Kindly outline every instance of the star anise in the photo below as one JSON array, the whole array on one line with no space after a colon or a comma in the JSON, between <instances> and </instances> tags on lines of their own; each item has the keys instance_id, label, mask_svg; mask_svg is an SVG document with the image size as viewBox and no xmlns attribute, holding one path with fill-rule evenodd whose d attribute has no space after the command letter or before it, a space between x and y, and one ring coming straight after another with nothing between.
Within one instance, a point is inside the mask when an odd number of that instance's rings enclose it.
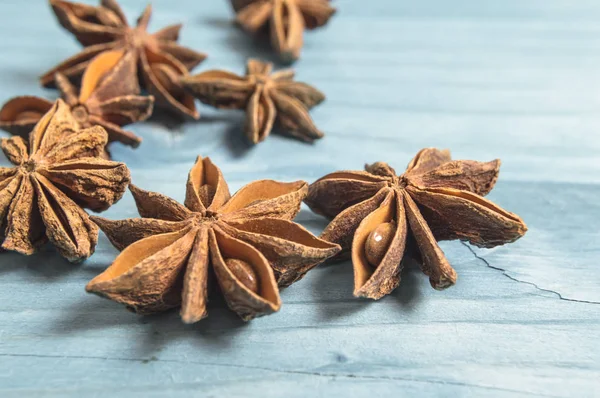
<instances>
[{"instance_id":1,"label":"star anise","mask_svg":"<svg viewBox=\"0 0 600 398\"><path fill-rule=\"evenodd\" d=\"M314 29L325 25L336 10L329 5L329 0L231 0L234 9L237 14L236 21L242 28L253 34L266 31L270 36L272 46L279 54L284 61L292 61L298 59L303 45L303 35L305 29Z\"/></svg>"},{"instance_id":2,"label":"star anise","mask_svg":"<svg viewBox=\"0 0 600 398\"><path fill-rule=\"evenodd\" d=\"M307 84L293 81L294 71L288 69L272 73L273 64L250 59L247 64L246 76L242 77L226 71L218 70L210 70L197 75L183 78L181 82L183 88L191 93L203 103L222 109L246 109L245 133L249 141L255 144L267 139L276 121L282 131L296 138L309 142L324 136L317 128L309 115L308 110L323 101L325 97L320 91Z\"/></svg>"},{"instance_id":3,"label":"star anise","mask_svg":"<svg viewBox=\"0 0 600 398\"><path fill-rule=\"evenodd\" d=\"M61 25L75 36L86 49L56 66L41 77L41 83L47 87L55 85L55 72L59 72L75 82L83 73L90 61L99 54L106 51L123 50L134 53L142 80L142 87L156 97L157 105L163 106L180 114L190 116L197 119L199 115L196 109L193 98L180 90L176 90L171 82L179 77L188 75L189 71L205 59L205 55L177 44L181 25L171 25L153 34L146 32L151 14L151 6L147 7L144 12L138 19L136 27L130 27L122 10L115 0L102 0L101 5L97 7L61 0L50 0L51 5Z\"/></svg>"},{"instance_id":4,"label":"star anise","mask_svg":"<svg viewBox=\"0 0 600 398\"><path fill-rule=\"evenodd\" d=\"M208 159L198 158L188 177L185 206L159 193L148 192L133 186L130 188L142 218L112 221L97 217L93 218L115 246L122 251L112 265L88 284L87 290L124 304L135 312L145 314L158 312L181 305L181 315L184 322L193 323L205 317L209 269L213 270L222 292L230 308L246 320L277 311L280 305L277 283L287 285L295 281L316 265L339 251L339 246L319 239L291 220L295 217L307 192L307 184L302 181L283 183L270 180L257 181L243 187L232 197L220 170Z\"/></svg>"},{"instance_id":5,"label":"star anise","mask_svg":"<svg viewBox=\"0 0 600 398\"><path fill-rule=\"evenodd\" d=\"M29 143L19 136L1 140L1 147L5 155L16 167L8 168L0 167L0 239L2 249L13 250L28 255L34 253L39 246L49 240L65 258L73 262L81 261L93 254L97 241L98 229L82 207L97 211L105 210L121 198L130 180L129 171L124 164L99 158L107 142L107 135L104 129L98 126L81 130L64 102L58 100L48 113L44 115L31 133Z\"/></svg>"},{"instance_id":6,"label":"star anise","mask_svg":"<svg viewBox=\"0 0 600 398\"><path fill-rule=\"evenodd\" d=\"M118 141L136 148L142 140L131 132L122 129L121 126L143 120L151 116L154 99L150 96L139 96L140 89L136 77L136 62L132 52L124 55L122 51L107 51L97 56L89 65L83 77L81 90L77 90L64 75L57 73L56 80L62 98L69 107L73 116L81 128L89 128L99 124L107 131L109 141ZM31 96L19 96L8 101L0 110L0 128L14 134L26 138L40 118L52 108L53 103L42 98Z\"/></svg>"},{"instance_id":7,"label":"star anise","mask_svg":"<svg viewBox=\"0 0 600 398\"><path fill-rule=\"evenodd\" d=\"M365 166L366 171L341 171L327 175L311 185L305 202L316 212L333 219L320 238L340 244L343 253L351 252L355 279L354 296L378 299L389 293L399 285L405 248L413 249L420 261L422 270L429 278L434 289L444 289L456 283L456 273L447 260L436 241L460 239L480 247L492 247L515 241L526 233L527 228L520 218L482 197L491 191L498 177L500 161L496 160L487 163L465 160L452 161L449 152L430 148L420 151L400 177L387 163L379 162Z\"/></svg>"}]
</instances>

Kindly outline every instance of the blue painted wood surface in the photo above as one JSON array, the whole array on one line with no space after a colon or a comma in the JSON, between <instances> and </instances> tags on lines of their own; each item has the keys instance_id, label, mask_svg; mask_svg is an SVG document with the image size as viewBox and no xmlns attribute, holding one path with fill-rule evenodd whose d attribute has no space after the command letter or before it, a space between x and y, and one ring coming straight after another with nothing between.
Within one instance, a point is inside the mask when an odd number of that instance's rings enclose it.
<instances>
[{"instance_id":1,"label":"blue painted wood surface","mask_svg":"<svg viewBox=\"0 0 600 398\"><path fill-rule=\"evenodd\" d=\"M137 151L113 145L114 158L129 163L136 185L183 199L186 175L198 153L212 158L222 169L233 191L254 179L313 180L332 170L361 168L364 163L384 159L400 170L422 146L450 148L456 158L503 160L501 178L490 198L523 217L531 230L515 244L490 250L474 249L455 241L441 246L460 275L458 285L444 292L434 292L418 269L406 270L400 289L377 303L352 298L352 271L349 263L320 267L282 293L282 312L243 325L221 302L211 302L209 318L194 326L181 325L176 312L150 317L135 316L114 303L84 293L84 284L109 265L117 253L102 234L96 255L80 266L68 265L50 249L29 258L3 252L0 261L0 397L47 396L213 396L274 397L445 396L600 397L600 277L598 271L600 251L600 4L597 0L413 1L381 0L339 0L339 13L325 29L307 34L302 59L295 65L298 77L322 89L329 99L312 113L327 137L311 146L278 135L250 150L240 140L241 114L202 107L203 120L181 125L157 119L131 127L145 140ZM0 5L0 101L19 94L56 95L37 86L38 75L79 49L78 45L57 24L45 1L1 0ZM271 57L268 52L231 25L232 14L225 0L154 0L153 30L177 21L185 23L181 42L210 56L197 70L217 67L242 72L247 56ZM116 219L137 215L130 195L105 214ZM303 209L297 220L318 234L326 221ZM121 1L132 21L143 8L143 1Z\"/></svg>"}]
</instances>

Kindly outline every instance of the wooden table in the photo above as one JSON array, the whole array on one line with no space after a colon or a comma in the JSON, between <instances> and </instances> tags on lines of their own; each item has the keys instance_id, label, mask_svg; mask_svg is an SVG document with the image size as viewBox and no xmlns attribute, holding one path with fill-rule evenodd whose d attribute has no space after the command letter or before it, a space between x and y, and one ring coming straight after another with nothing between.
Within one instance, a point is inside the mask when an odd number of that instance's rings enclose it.
<instances>
[{"instance_id":1,"label":"wooden table","mask_svg":"<svg viewBox=\"0 0 600 398\"><path fill-rule=\"evenodd\" d=\"M324 30L308 33L302 59L294 65L298 78L325 91L329 99L311 113L327 136L312 146L278 135L251 149L241 139L242 114L203 107L200 122L181 124L165 118L131 126L145 141L137 151L113 145L114 158L129 164L135 184L183 200L186 175L197 155L210 156L222 169L233 191L254 179L311 180L338 169L360 169L365 162L388 161L400 171L420 148L430 146L452 149L455 158L504 161L500 180L489 198L523 217L530 229L526 236L515 244L484 251L458 242L444 242L442 247L459 274L459 284L443 293L431 290L427 278L414 268L405 271L400 289L379 302L353 299L351 263L318 267L299 283L282 292L282 312L244 325L220 301L212 302L208 319L191 326L182 325L176 311L153 317L136 316L115 303L85 293L84 284L110 264L117 253L102 234L96 255L78 267L65 262L50 247L29 258L10 253L0 254L0 397L162 396L325 397L395 396L511 396L600 397L600 61L600 2L595 0L415 1L383 0L339 0L339 13ZM56 97L38 86L37 76L80 48L57 24L45 1L1 0L0 5L0 101L22 93ZM271 58L268 47L259 46L231 24L232 14L225 1L154 0L153 30L177 21L185 22L182 43L210 55L198 69L223 68L242 73L246 57ZM128 195L104 215L116 219L137 216L132 198ZM303 208L297 220L317 234L327 222ZM141 1L121 1L132 22L143 7Z\"/></svg>"}]
</instances>

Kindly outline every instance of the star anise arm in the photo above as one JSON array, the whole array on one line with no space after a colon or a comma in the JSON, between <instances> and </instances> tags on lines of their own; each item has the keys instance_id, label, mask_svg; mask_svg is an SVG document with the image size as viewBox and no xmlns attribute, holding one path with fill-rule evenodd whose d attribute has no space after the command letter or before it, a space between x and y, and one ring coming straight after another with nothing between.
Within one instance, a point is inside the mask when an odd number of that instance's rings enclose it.
<instances>
[{"instance_id":1,"label":"star anise arm","mask_svg":"<svg viewBox=\"0 0 600 398\"><path fill-rule=\"evenodd\" d=\"M136 95L140 93L140 87L138 83L137 74L136 55L132 52L126 52L123 50L114 50L104 52L93 59L87 68L83 76L79 96L79 103L89 103L93 109L93 105L119 97L130 95Z\"/></svg>"},{"instance_id":2,"label":"star anise arm","mask_svg":"<svg viewBox=\"0 0 600 398\"><path fill-rule=\"evenodd\" d=\"M451 160L450 150L441 150L434 148L425 148L418 152L416 156L410 161L404 174L406 176L414 176L428 172Z\"/></svg>"},{"instance_id":3,"label":"star anise arm","mask_svg":"<svg viewBox=\"0 0 600 398\"><path fill-rule=\"evenodd\" d=\"M52 106L52 102L35 96L19 96L13 98L6 102L0 110L0 129L7 131L11 134L20 136L26 138L43 115L49 111Z\"/></svg>"},{"instance_id":4,"label":"star anise arm","mask_svg":"<svg viewBox=\"0 0 600 398\"><path fill-rule=\"evenodd\" d=\"M466 160L459 160L447 162L426 173L420 174L407 178L411 184L424 189L431 188L449 188L467 191L483 196L487 195L493 188L498 178L501 161L497 160L486 162L481 162Z\"/></svg>"},{"instance_id":5,"label":"star anise arm","mask_svg":"<svg viewBox=\"0 0 600 398\"><path fill-rule=\"evenodd\" d=\"M179 306L181 302L181 294L180 279L185 268L197 234L197 230L185 230L176 232L152 236L139 241L131 245L121 252L110 267L87 284L86 290L125 305L132 311L142 314L149 314L159 312Z\"/></svg>"},{"instance_id":6,"label":"star anise arm","mask_svg":"<svg viewBox=\"0 0 600 398\"><path fill-rule=\"evenodd\" d=\"M191 216L191 211L176 201L162 194L144 190L130 183L129 188L133 196L139 213L141 217L148 218L171 221L181 221L185 220Z\"/></svg>"},{"instance_id":7,"label":"star anise arm","mask_svg":"<svg viewBox=\"0 0 600 398\"><path fill-rule=\"evenodd\" d=\"M116 45L113 43L106 43L87 47L84 50L62 62L43 74L40 78L40 83L47 88L52 88L56 86L55 77L56 73L60 73L67 77L72 82L78 82L81 78L92 59L103 52L112 50Z\"/></svg>"},{"instance_id":8,"label":"star anise arm","mask_svg":"<svg viewBox=\"0 0 600 398\"><path fill-rule=\"evenodd\" d=\"M57 72L55 76L55 82L58 89L60 91L61 97L69 106L75 106L78 102L77 88L75 86L66 76L59 72Z\"/></svg>"},{"instance_id":9,"label":"star anise arm","mask_svg":"<svg viewBox=\"0 0 600 398\"><path fill-rule=\"evenodd\" d=\"M269 1L233 1L233 5L236 12L236 23L240 25L245 30L251 33L255 33L265 26L272 14L274 9L273 2Z\"/></svg>"},{"instance_id":10,"label":"star anise arm","mask_svg":"<svg viewBox=\"0 0 600 398\"><path fill-rule=\"evenodd\" d=\"M187 226L187 222L161 220L150 218L135 218L120 220L110 220L105 218L94 216L90 216L91 220L103 231L115 248L122 250L136 242L151 236L180 231Z\"/></svg>"},{"instance_id":11,"label":"star anise arm","mask_svg":"<svg viewBox=\"0 0 600 398\"><path fill-rule=\"evenodd\" d=\"M223 293L228 306L241 317L245 322L257 317L270 314L278 311L282 305L277 284L274 273L265 257L254 247L229 235L218 228L210 229L210 249L211 259L216 278ZM256 276L256 292L244 285L228 265L231 260L244 262L249 265Z\"/></svg>"},{"instance_id":12,"label":"star anise arm","mask_svg":"<svg viewBox=\"0 0 600 398\"><path fill-rule=\"evenodd\" d=\"M101 0L101 6L113 12L118 18L123 26L127 26L128 24L127 19L122 9L119 5L115 0Z\"/></svg>"},{"instance_id":13,"label":"star anise arm","mask_svg":"<svg viewBox=\"0 0 600 398\"><path fill-rule=\"evenodd\" d=\"M30 154L40 157L44 157L58 145L76 147L76 138L71 137L68 143L61 142L67 136L73 136L78 127L78 125L70 111L68 105L59 98L47 113L41 117L29 136L29 146ZM89 138L94 141L95 146L99 147L107 143L102 141L101 127L100 130L96 129L97 134L92 134ZM66 159L71 154L58 154L60 159ZM104 139L107 135L104 131Z\"/></svg>"},{"instance_id":14,"label":"star anise arm","mask_svg":"<svg viewBox=\"0 0 600 398\"><path fill-rule=\"evenodd\" d=\"M269 135L273 128L277 114L276 108L270 95L266 93L263 87L258 87L250 98L247 107L246 112L245 133L247 138L252 144L256 144L265 140Z\"/></svg>"},{"instance_id":15,"label":"star anise arm","mask_svg":"<svg viewBox=\"0 0 600 398\"><path fill-rule=\"evenodd\" d=\"M299 280L311 269L337 253L341 248L337 245L316 237L301 226L285 219L263 218L234 222L220 222L219 227L229 235L237 239L248 243L265 256L274 270L278 284L282 286L288 286Z\"/></svg>"},{"instance_id":16,"label":"star anise arm","mask_svg":"<svg viewBox=\"0 0 600 398\"><path fill-rule=\"evenodd\" d=\"M385 199L385 198L392 194L390 189L382 189L373 196L347 208L339 213L330 223L319 237L325 240L340 245L341 251L338 257L344 257L350 252L354 234L356 230L364 218L377 209Z\"/></svg>"},{"instance_id":17,"label":"star anise arm","mask_svg":"<svg viewBox=\"0 0 600 398\"><path fill-rule=\"evenodd\" d=\"M108 141L111 142L117 141L135 148L139 146L142 141L142 139L130 131L126 130L120 127L132 123L145 120L151 115L154 104L154 98L151 96L127 96L115 98L99 104L97 108L99 115L89 115L89 122L94 125L98 125L104 128L108 135Z\"/></svg>"},{"instance_id":18,"label":"star anise arm","mask_svg":"<svg viewBox=\"0 0 600 398\"><path fill-rule=\"evenodd\" d=\"M39 171L43 175L79 205L94 211L104 211L121 199L130 181L130 174L126 164L98 158L82 158L52 165Z\"/></svg>"},{"instance_id":19,"label":"star anise arm","mask_svg":"<svg viewBox=\"0 0 600 398\"><path fill-rule=\"evenodd\" d=\"M9 161L15 165L19 165L28 160L28 152L27 143L24 138L18 137L12 137L12 138L0 140L0 147L5 155Z\"/></svg>"},{"instance_id":20,"label":"star anise arm","mask_svg":"<svg viewBox=\"0 0 600 398\"><path fill-rule=\"evenodd\" d=\"M284 133L286 133L292 136L307 142L311 142L324 136L324 134L317 128L309 114L308 109L301 101L277 90L271 90L270 96L274 103L277 111L277 120Z\"/></svg>"},{"instance_id":21,"label":"star anise arm","mask_svg":"<svg viewBox=\"0 0 600 398\"><path fill-rule=\"evenodd\" d=\"M380 206L363 219L354 234L352 245L352 261L354 269L354 296L375 299L379 299L393 291L399 284L403 258L405 250L407 237L407 228L406 213L401 195L392 191L387 196Z\"/></svg>"},{"instance_id":22,"label":"star anise arm","mask_svg":"<svg viewBox=\"0 0 600 398\"><path fill-rule=\"evenodd\" d=\"M137 27L145 31L147 31L148 27L152 14L152 5L148 4L141 15L138 18L136 22Z\"/></svg>"},{"instance_id":23,"label":"star anise arm","mask_svg":"<svg viewBox=\"0 0 600 398\"><path fill-rule=\"evenodd\" d=\"M201 228L197 233L190 255L183 280L182 300L180 314L184 323L191 324L199 321L207 316L206 306L208 299L208 272L210 264L209 241L209 230L205 228Z\"/></svg>"},{"instance_id":24,"label":"star anise arm","mask_svg":"<svg viewBox=\"0 0 600 398\"><path fill-rule=\"evenodd\" d=\"M448 188L431 188L424 190L408 185L407 191L421 209L423 216L429 225L436 239L441 240L458 239L465 240L479 247L492 247L515 241L524 235L527 230L525 223L518 216L503 209L492 202L474 193Z\"/></svg>"},{"instance_id":25,"label":"star anise arm","mask_svg":"<svg viewBox=\"0 0 600 398\"><path fill-rule=\"evenodd\" d=\"M457 279L457 275L455 271L449 263L443 252L437 243L435 238L416 204L412 199L409 194L403 193L407 216L412 234L417 244L421 257L421 267L424 273L429 277L431 286L437 290L442 290L455 284Z\"/></svg>"},{"instance_id":26,"label":"star anise arm","mask_svg":"<svg viewBox=\"0 0 600 398\"><path fill-rule=\"evenodd\" d=\"M42 138L43 140L39 149L34 152L39 157L43 157L47 163L56 164L66 162L74 159L99 157L103 152L108 140L107 132L101 126L96 126L86 129L78 130L60 129L53 131L54 124L50 124L46 130L50 130Z\"/></svg>"},{"instance_id":27,"label":"star anise arm","mask_svg":"<svg viewBox=\"0 0 600 398\"><path fill-rule=\"evenodd\" d=\"M325 100L325 95L315 88L305 83L286 80L276 82L277 91L289 97L294 98L302 103L305 107L309 109L319 104Z\"/></svg>"},{"instance_id":28,"label":"star anise arm","mask_svg":"<svg viewBox=\"0 0 600 398\"><path fill-rule=\"evenodd\" d=\"M140 55L142 67L142 75L145 86L148 92L155 97L157 105L159 105L173 111L183 116L188 116L194 119L198 119L199 115L194 101L194 97L187 93L180 84L181 79L187 77L189 73L186 67L174 57L167 53L162 53L156 52L146 46Z\"/></svg>"},{"instance_id":29,"label":"star anise arm","mask_svg":"<svg viewBox=\"0 0 600 398\"><path fill-rule=\"evenodd\" d=\"M329 0L296 0L296 3L302 14L304 19L306 28L309 29L313 29L325 25L337 10L329 5Z\"/></svg>"},{"instance_id":30,"label":"star anise arm","mask_svg":"<svg viewBox=\"0 0 600 398\"><path fill-rule=\"evenodd\" d=\"M38 174L32 179L36 194L40 213L46 229L46 234L50 241L57 249L62 256L72 262L79 262L91 256L94 252L97 241L98 227L90 220L88 215L81 208L43 176Z\"/></svg>"},{"instance_id":31,"label":"star anise arm","mask_svg":"<svg viewBox=\"0 0 600 398\"><path fill-rule=\"evenodd\" d=\"M224 178L220 169L208 158L203 158L199 156L189 174L187 183L186 192L185 206L189 209L196 212L202 212L206 210L216 211L220 209L231 197L228 186Z\"/></svg>"},{"instance_id":32,"label":"star anise arm","mask_svg":"<svg viewBox=\"0 0 600 398\"><path fill-rule=\"evenodd\" d=\"M176 42L179 38L180 32L183 26L182 24L174 24L165 27L156 32L152 35L155 39L164 42Z\"/></svg>"},{"instance_id":33,"label":"star anise arm","mask_svg":"<svg viewBox=\"0 0 600 398\"><path fill-rule=\"evenodd\" d=\"M14 179L17 174L17 168L11 167L0 167L0 190L4 189L10 181Z\"/></svg>"},{"instance_id":34,"label":"star anise arm","mask_svg":"<svg viewBox=\"0 0 600 398\"><path fill-rule=\"evenodd\" d=\"M82 45L86 46L114 41L123 33L123 29L126 27L120 17L108 8L102 7L95 7L83 4L70 2L61 0L49 0L52 8L59 22L67 31L71 32Z\"/></svg>"},{"instance_id":35,"label":"star anise arm","mask_svg":"<svg viewBox=\"0 0 600 398\"><path fill-rule=\"evenodd\" d=\"M11 204L20 188L23 176L21 174L17 174L16 169L12 168L0 168L0 246L4 241L8 222L8 218L10 213Z\"/></svg>"},{"instance_id":36,"label":"star anise arm","mask_svg":"<svg viewBox=\"0 0 600 398\"><path fill-rule=\"evenodd\" d=\"M4 198L13 196L8 209L2 249L15 251L27 255L32 254L36 251L38 247L46 241L45 230L38 207L34 187L30 177L19 177L18 191L13 193L17 186L14 182L9 186L10 190L2 190Z\"/></svg>"},{"instance_id":37,"label":"star anise arm","mask_svg":"<svg viewBox=\"0 0 600 398\"><path fill-rule=\"evenodd\" d=\"M305 26L305 21L301 11L295 2L288 2L278 1L274 3L270 21L270 28L271 42L274 48L279 54L284 61L293 61L299 58L303 43L303 34Z\"/></svg>"},{"instance_id":38,"label":"star anise arm","mask_svg":"<svg viewBox=\"0 0 600 398\"><path fill-rule=\"evenodd\" d=\"M217 70L211 70L192 76L182 77L181 82L183 88L203 103L207 104L220 109L244 109L247 105L250 98L253 93L254 85L249 82L245 79L235 74L229 72Z\"/></svg>"},{"instance_id":39,"label":"star anise arm","mask_svg":"<svg viewBox=\"0 0 600 398\"><path fill-rule=\"evenodd\" d=\"M308 193L305 202L313 212L332 219L345 209L371 197L388 185L388 181L384 178L365 172L357 171L341 171L328 174L310 185Z\"/></svg>"},{"instance_id":40,"label":"star anise arm","mask_svg":"<svg viewBox=\"0 0 600 398\"><path fill-rule=\"evenodd\" d=\"M136 136L133 132L126 130L122 128L118 125L110 122L100 117L96 116L90 115L88 120L91 124L100 126L106 130L108 137L108 142L120 142L133 148L137 148L141 144L142 140L140 137Z\"/></svg>"},{"instance_id":41,"label":"star anise arm","mask_svg":"<svg viewBox=\"0 0 600 398\"><path fill-rule=\"evenodd\" d=\"M260 59L251 58L247 60L246 67L246 75L247 77L260 75L267 76L271 74L273 69L273 63L261 61Z\"/></svg>"},{"instance_id":42,"label":"star anise arm","mask_svg":"<svg viewBox=\"0 0 600 398\"><path fill-rule=\"evenodd\" d=\"M204 53L198 52L189 48L180 45L174 42L168 41L160 41L158 44L158 48L163 52L168 54L175 58L185 66L188 71L193 69L207 58L207 55Z\"/></svg>"},{"instance_id":43,"label":"star anise arm","mask_svg":"<svg viewBox=\"0 0 600 398\"><path fill-rule=\"evenodd\" d=\"M274 72L270 75L272 80L278 82L285 82L292 81L295 77L295 71L291 69L284 69Z\"/></svg>"},{"instance_id":44,"label":"star anise arm","mask_svg":"<svg viewBox=\"0 0 600 398\"><path fill-rule=\"evenodd\" d=\"M266 217L291 220L296 216L300 209L301 204L306 195L308 188L307 183L303 181L298 181L289 183L285 183L272 180L260 180L250 183L243 187L218 211L224 215L225 220L235 221Z\"/></svg>"},{"instance_id":45,"label":"star anise arm","mask_svg":"<svg viewBox=\"0 0 600 398\"><path fill-rule=\"evenodd\" d=\"M151 96L128 95L114 98L97 104L98 115L90 115L90 119L95 118L100 119L100 123L106 123L109 127L102 126L108 130L115 128L110 125L122 126L137 122L146 120L152 113L154 102L154 98ZM129 132L127 134L132 137L128 140L135 139L138 144L141 139Z\"/></svg>"}]
</instances>

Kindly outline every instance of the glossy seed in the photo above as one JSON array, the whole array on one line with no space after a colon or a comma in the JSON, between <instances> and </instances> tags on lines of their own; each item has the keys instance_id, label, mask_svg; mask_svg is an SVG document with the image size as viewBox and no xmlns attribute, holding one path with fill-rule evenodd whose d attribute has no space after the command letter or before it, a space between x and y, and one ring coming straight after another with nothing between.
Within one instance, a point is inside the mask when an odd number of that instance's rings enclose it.
<instances>
[{"instance_id":1,"label":"glossy seed","mask_svg":"<svg viewBox=\"0 0 600 398\"><path fill-rule=\"evenodd\" d=\"M371 232L367 238L365 245L365 255L370 265L376 267L380 264L387 251L389 245L393 239L396 227L393 221L381 224Z\"/></svg>"},{"instance_id":2,"label":"glossy seed","mask_svg":"<svg viewBox=\"0 0 600 398\"><path fill-rule=\"evenodd\" d=\"M250 290L255 293L259 293L259 283L258 276L256 272L252 266L248 263L244 261L237 259L227 259L226 264L229 269L234 275L244 286Z\"/></svg>"}]
</instances>

